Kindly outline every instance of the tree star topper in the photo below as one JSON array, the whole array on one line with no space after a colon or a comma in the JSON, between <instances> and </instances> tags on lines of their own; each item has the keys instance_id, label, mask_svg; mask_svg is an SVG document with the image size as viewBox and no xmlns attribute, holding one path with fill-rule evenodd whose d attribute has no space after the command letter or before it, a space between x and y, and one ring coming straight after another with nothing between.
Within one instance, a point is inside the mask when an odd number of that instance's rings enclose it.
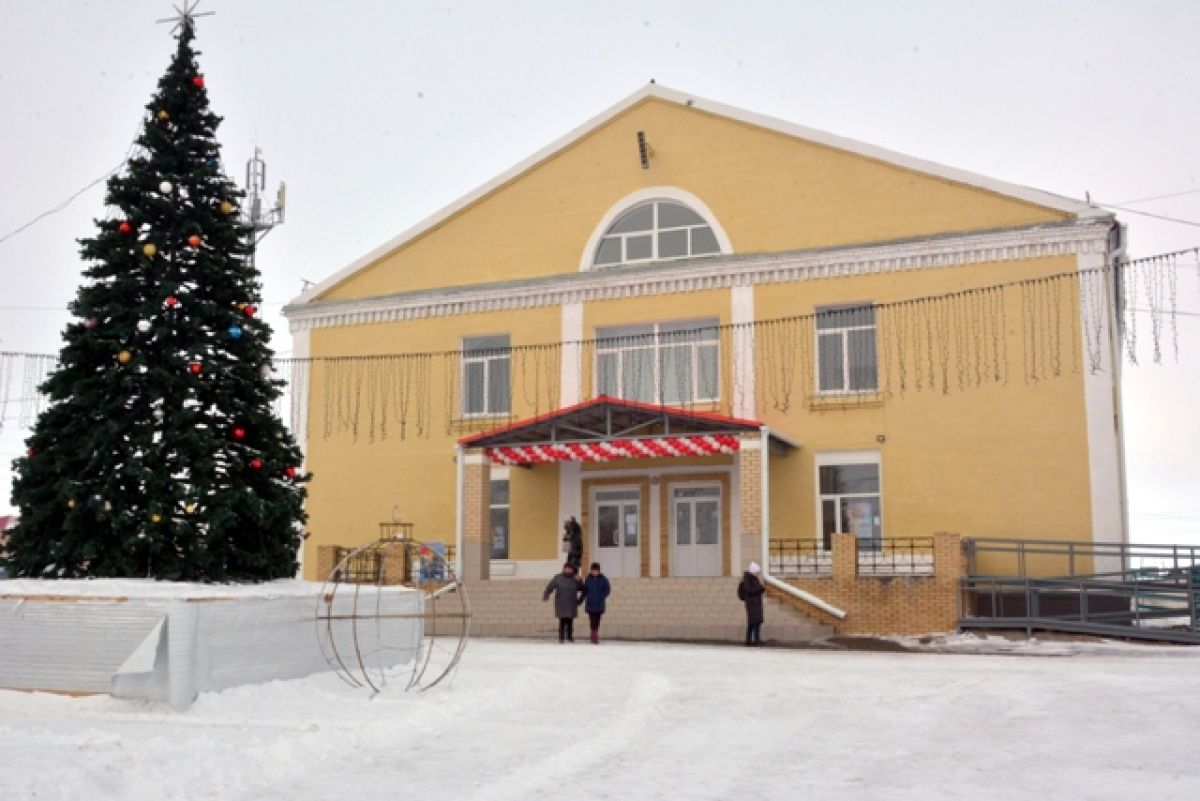
<instances>
[{"instance_id":1,"label":"tree star topper","mask_svg":"<svg viewBox=\"0 0 1200 801\"><path fill-rule=\"evenodd\" d=\"M194 26L194 19L201 16L210 16L215 14L215 12L206 12L196 13L195 10L199 4L200 0L184 0L182 9L177 5L172 4L178 16L156 20L157 23L161 23L174 22L175 24L172 29L172 33L176 32L181 25L188 24Z\"/></svg>"}]
</instances>

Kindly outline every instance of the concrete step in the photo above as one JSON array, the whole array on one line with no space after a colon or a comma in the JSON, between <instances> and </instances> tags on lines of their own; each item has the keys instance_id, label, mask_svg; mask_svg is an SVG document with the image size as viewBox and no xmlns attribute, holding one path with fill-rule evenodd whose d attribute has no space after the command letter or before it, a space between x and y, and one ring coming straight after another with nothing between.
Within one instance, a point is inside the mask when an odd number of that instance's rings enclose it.
<instances>
[{"instance_id":1,"label":"concrete step","mask_svg":"<svg viewBox=\"0 0 1200 801\"><path fill-rule=\"evenodd\" d=\"M745 633L744 605L736 598L737 577L674 577L638 579L615 579L600 634L607 639L689 641L741 641ZM541 601L546 582L539 580L504 580L472 583L466 588L472 612L472 633L481 636L556 638L557 624L550 602ZM807 643L832 636L833 629L806 616L786 604L768 597L764 598L764 640L790 644ZM583 639L587 637L587 616L581 612L575 626Z\"/></svg>"}]
</instances>

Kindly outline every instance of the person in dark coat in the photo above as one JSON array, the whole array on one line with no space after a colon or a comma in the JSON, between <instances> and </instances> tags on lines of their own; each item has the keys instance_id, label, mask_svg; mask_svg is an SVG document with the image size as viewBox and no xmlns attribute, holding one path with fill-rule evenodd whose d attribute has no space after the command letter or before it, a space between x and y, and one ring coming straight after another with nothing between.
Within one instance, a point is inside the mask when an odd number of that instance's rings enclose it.
<instances>
[{"instance_id":1,"label":"person in dark coat","mask_svg":"<svg viewBox=\"0 0 1200 801\"><path fill-rule=\"evenodd\" d=\"M578 613L578 606L582 596L583 584L576 575L574 567L569 562L564 564L563 571L552 578L546 587L543 596L543 601L548 600L551 594L555 594L555 613L559 621L559 642L569 641L573 642L573 622Z\"/></svg>"},{"instance_id":2,"label":"person in dark coat","mask_svg":"<svg viewBox=\"0 0 1200 801\"><path fill-rule=\"evenodd\" d=\"M581 565L583 545L583 536L582 527L573 515L564 521L564 533L562 537L567 555L566 561L574 567L575 575L579 574Z\"/></svg>"},{"instance_id":3,"label":"person in dark coat","mask_svg":"<svg viewBox=\"0 0 1200 801\"><path fill-rule=\"evenodd\" d=\"M752 561L745 572L741 582L738 587L738 597L744 602L747 618L747 629L745 645L750 646L761 646L760 631L764 618L762 597L764 593L764 588L758 576L761 571L760 566Z\"/></svg>"},{"instance_id":4,"label":"person in dark coat","mask_svg":"<svg viewBox=\"0 0 1200 801\"><path fill-rule=\"evenodd\" d=\"M598 634L601 618L606 608L606 599L612 590L609 580L603 575L599 562L593 562L590 567L590 573L584 582L584 586L582 602L589 617L590 627L590 636L592 644L598 644Z\"/></svg>"}]
</instances>

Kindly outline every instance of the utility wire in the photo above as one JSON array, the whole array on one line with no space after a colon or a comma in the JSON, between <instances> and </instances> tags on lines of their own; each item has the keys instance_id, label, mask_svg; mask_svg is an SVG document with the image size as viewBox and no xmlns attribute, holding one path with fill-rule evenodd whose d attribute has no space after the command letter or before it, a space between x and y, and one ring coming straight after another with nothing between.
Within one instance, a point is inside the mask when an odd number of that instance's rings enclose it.
<instances>
[{"instance_id":1,"label":"utility wire","mask_svg":"<svg viewBox=\"0 0 1200 801\"><path fill-rule=\"evenodd\" d=\"M38 215L28 222L14 230L0 237L0 244L28 229L41 220L66 208L69 204L92 188L118 173L129 161L137 145L137 141L141 131L142 126L139 122L138 130L130 144L121 162L103 175L89 183L56 206Z\"/></svg>"},{"instance_id":2,"label":"utility wire","mask_svg":"<svg viewBox=\"0 0 1200 801\"><path fill-rule=\"evenodd\" d=\"M1178 197L1196 193L1200 193L1200 187L1191 189L1132 200L1120 201L1121 205L1130 205ZM1107 204L1098 204L1102 206Z\"/></svg>"},{"instance_id":3,"label":"utility wire","mask_svg":"<svg viewBox=\"0 0 1200 801\"><path fill-rule=\"evenodd\" d=\"M936 301L968 296L987 291L1035 285L1050 281L1104 273L1108 271L1108 266L1075 270L1069 270L1033 278L1019 278L993 284L872 304L876 308L894 308L922 302ZM377 354L367 355L311 357L287 361L308 363L354 359L373 360L407 356L419 356L440 357L458 355L461 350L449 350ZM1160 263L1172 257L1190 254L1200 254L1200 245L1180 250L1122 261L1119 266L1126 268L1152 263ZM533 343L509 348L514 352L523 349L531 349L559 345L587 345L598 340L579 339L570 341ZM815 315L808 313L760 320L753 324L780 323L812 319ZM0 351L0 356L56 358L56 354ZM716 326L705 326L703 330L735 330L744 324L724 323ZM1161 310L1162 314L1170 314L1170 310ZM1188 316L1197 313L1189 312Z\"/></svg>"},{"instance_id":4,"label":"utility wire","mask_svg":"<svg viewBox=\"0 0 1200 801\"><path fill-rule=\"evenodd\" d=\"M1095 205L1105 208L1148 217L1170 222L1191 226L1200 228L1200 222L1182 219L1138 210L1127 207L1093 201Z\"/></svg>"}]
</instances>

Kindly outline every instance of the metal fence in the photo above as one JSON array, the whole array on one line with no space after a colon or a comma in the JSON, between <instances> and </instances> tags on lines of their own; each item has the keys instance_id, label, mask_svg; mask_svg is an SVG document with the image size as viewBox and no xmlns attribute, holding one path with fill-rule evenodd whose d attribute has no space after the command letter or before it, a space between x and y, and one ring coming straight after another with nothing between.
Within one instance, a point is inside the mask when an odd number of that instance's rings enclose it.
<instances>
[{"instance_id":1,"label":"metal fence","mask_svg":"<svg viewBox=\"0 0 1200 801\"><path fill-rule=\"evenodd\" d=\"M934 538L930 537L909 537L878 539L857 539L857 568L859 576L924 576L933 575L935 571L934 550Z\"/></svg>"},{"instance_id":2,"label":"metal fence","mask_svg":"<svg viewBox=\"0 0 1200 801\"><path fill-rule=\"evenodd\" d=\"M823 548L820 541L813 539L772 539L769 543L769 573L777 578L796 578L827 577L832 575L832 553Z\"/></svg>"},{"instance_id":3,"label":"metal fence","mask_svg":"<svg viewBox=\"0 0 1200 801\"><path fill-rule=\"evenodd\" d=\"M925 576L934 574L934 537L904 537L884 539L858 539L857 544L857 574L863 576ZM769 544L770 574L780 578L830 577L833 572L833 553L824 548L822 541L813 539L772 539Z\"/></svg>"}]
</instances>

